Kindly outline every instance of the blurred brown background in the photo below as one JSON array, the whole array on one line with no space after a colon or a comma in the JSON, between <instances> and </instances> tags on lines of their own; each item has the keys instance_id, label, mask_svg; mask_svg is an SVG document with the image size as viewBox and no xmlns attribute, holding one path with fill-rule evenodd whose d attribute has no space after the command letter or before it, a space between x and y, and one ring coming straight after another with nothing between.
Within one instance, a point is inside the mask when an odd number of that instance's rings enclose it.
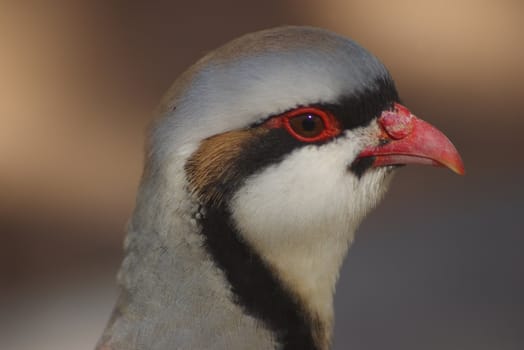
<instances>
[{"instance_id":1,"label":"blurred brown background","mask_svg":"<svg viewBox=\"0 0 524 350\"><path fill-rule=\"evenodd\" d=\"M122 255L121 246L140 175L145 131L160 96L184 69L203 54L240 34L281 24L308 24L327 28L354 38L374 53L390 68L404 101L414 113L436 125L452 139L465 160L468 175L462 178L443 170L412 167L400 171L385 202L364 223L342 271L336 301L335 349L524 349L524 205L524 148L522 104L524 96L524 2L517 0L490 0L388 1L362 0L168 1L115 1L23 2L1 0L0 7L0 349L92 349L106 321L115 296L114 276Z\"/></svg>"}]
</instances>

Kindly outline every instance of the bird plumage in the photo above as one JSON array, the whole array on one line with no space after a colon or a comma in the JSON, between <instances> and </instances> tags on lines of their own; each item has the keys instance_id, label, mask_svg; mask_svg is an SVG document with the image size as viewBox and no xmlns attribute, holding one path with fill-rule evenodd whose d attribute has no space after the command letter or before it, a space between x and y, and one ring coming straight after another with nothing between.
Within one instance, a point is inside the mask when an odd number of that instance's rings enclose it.
<instances>
[{"instance_id":1,"label":"bird plumage","mask_svg":"<svg viewBox=\"0 0 524 350\"><path fill-rule=\"evenodd\" d=\"M323 30L309 27L282 27L246 35L206 55L177 80L163 101L149 141L146 164L125 246L126 254L118 277L121 291L114 313L99 343L99 349L327 349L330 343L333 315L333 294L340 266L360 221L383 197L394 166L373 167L373 158L358 159L362 150L377 146L384 131L378 119L382 111L395 109L399 100L393 81L386 69L376 58L353 41Z\"/></svg>"}]
</instances>

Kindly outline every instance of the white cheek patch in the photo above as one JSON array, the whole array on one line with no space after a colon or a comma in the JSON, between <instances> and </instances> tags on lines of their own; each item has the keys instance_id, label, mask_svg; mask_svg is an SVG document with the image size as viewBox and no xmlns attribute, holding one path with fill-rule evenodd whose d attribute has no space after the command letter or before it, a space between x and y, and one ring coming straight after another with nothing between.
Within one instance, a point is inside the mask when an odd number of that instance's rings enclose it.
<instances>
[{"instance_id":1,"label":"white cheek patch","mask_svg":"<svg viewBox=\"0 0 524 350\"><path fill-rule=\"evenodd\" d=\"M348 171L349 160L354 158L350 142L336 142L320 147L305 147L294 152L279 164L266 169L261 173L247 180L245 184L235 195L231 204L234 219L248 240L257 246L278 249L283 243L300 244L309 239L317 240L320 233L334 231L335 234L345 232L354 227L367 212L378 200L383 178L383 171L375 171L359 180Z\"/></svg>"},{"instance_id":2,"label":"white cheek patch","mask_svg":"<svg viewBox=\"0 0 524 350\"><path fill-rule=\"evenodd\" d=\"M353 158L337 142L322 147L310 146L297 150L284 159L280 164L267 168L261 173L247 180L245 184L234 197L232 205L235 220L254 242L262 240L261 245L276 243L281 240L287 239L292 240L296 239L303 240L308 233L315 233L329 222L335 220L339 213L346 211L351 204L347 199L345 192L351 191L354 186L353 179L347 172L347 159ZM302 237L298 238L293 235L296 231L301 232ZM253 231L257 232L256 236Z\"/></svg>"},{"instance_id":3,"label":"white cheek patch","mask_svg":"<svg viewBox=\"0 0 524 350\"><path fill-rule=\"evenodd\" d=\"M371 142L376 142L377 126L375 122L367 127L346 132L345 136L322 146L306 146L296 150L287 156L278 164L271 166L248 179L244 185L235 195L231 204L234 219L250 241L261 247L266 246L279 245L285 242L297 244L309 238L317 239L319 232L333 232L346 231L355 226L371 207L375 205L382 191L385 170L376 169L360 179L349 172L349 167L361 149Z\"/></svg>"},{"instance_id":4,"label":"white cheek patch","mask_svg":"<svg viewBox=\"0 0 524 350\"><path fill-rule=\"evenodd\" d=\"M324 317L330 319L333 290L341 263L357 226L365 215L379 200L385 191L384 180L386 172L384 169L375 169L359 179L347 169L362 147L357 140L366 140L366 137L358 137L352 132L345 137L321 146L306 146L291 153L281 162L248 179L244 185L235 195L230 204L233 218L244 239L279 273L280 277L318 313Z\"/></svg>"}]
</instances>

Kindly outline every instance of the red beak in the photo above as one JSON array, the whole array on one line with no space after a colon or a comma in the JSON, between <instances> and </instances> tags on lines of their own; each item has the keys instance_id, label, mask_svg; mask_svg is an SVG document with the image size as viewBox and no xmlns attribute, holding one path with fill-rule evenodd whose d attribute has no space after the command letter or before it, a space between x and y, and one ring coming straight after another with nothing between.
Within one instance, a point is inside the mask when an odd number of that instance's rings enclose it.
<instances>
[{"instance_id":1,"label":"red beak","mask_svg":"<svg viewBox=\"0 0 524 350\"><path fill-rule=\"evenodd\" d=\"M440 131L428 123L416 117L405 107L399 104L395 104L393 111L384 111L380 116L378 121L382 129L380 137L381 145L370 147L363 150L360 154L358 158L370 157L375 157L373 164L374 167L389 165L421 164L446 167L458 174L463 175L465 171L462 160L457 150L448 138Z\"/></svg>"}]
</instances>

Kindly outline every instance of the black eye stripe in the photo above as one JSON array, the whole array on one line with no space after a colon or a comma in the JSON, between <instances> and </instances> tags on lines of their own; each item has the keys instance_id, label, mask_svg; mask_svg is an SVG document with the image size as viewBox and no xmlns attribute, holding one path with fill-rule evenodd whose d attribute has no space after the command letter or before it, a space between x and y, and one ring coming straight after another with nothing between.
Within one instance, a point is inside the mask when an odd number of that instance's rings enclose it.
<instances>
[{"instance_id":1,"label":"black eye stripe","mask_svg":"<svg viewBox=\"0 0 524 350\"><path fill-rule=\"evenodd\" d=\"M383 78L375 80L373 87L355 95L340 97L336 103L318 103L311 106L319 108L329 112L336 117L341 124L342 129L354 129L358 127L362 127L367 125L374 119L378 117L383 110L392 109L395 102L400 103L400 99L397 92L393 81L389 78Z\"/></svg>"}]
</instances>

